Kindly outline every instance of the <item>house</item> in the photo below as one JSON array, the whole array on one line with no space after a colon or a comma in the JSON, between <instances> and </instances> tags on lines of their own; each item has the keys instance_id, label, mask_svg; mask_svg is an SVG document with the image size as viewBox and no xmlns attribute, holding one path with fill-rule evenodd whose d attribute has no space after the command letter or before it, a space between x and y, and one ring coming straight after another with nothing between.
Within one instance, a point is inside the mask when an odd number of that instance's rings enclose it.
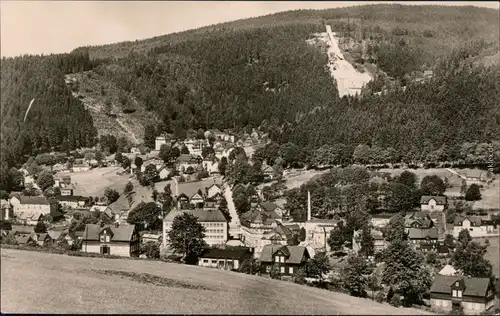
<instances>
[{"instance_id":1,"label":"house","mask_svg":"<svg viewBox=\"0 0 500 316\"><path fill-rule=\"evenodd\" d=\"M282 218L283 216L284 211L283 208L272 202L261 202L259 206L261 210L261 211L268 212L273 212L277 214L279 218Z\"/></svg>"},{"instance_id":2,"label":"house","mask_svg":"<svg viewBox=\"0 0 500 316\"><path fill-rule=\"evenodd\" d=\"M27 196L22 195L18 196L11 197L10 203L13 205L14 215L18 216L18 214L25 213L29 213L36 212L45 215L51 213L51 208L55 204L53 203L43 196Z\"/></svg>"},{"instance_id":3,"label":"house","mask_svg":"<svg viewBox=\"0 0 500 316\"><path fill-rule=\"evenodd\" d=\"M204 199L202 192L197 192L191 196L189 200L191 204L199 207L199 206L203 207Z\"/></svg>"},{"instance_id":4,"label":"house","mask_svg":"<svg viewBox=\"0 0 500 316\"><path fill-rule=\"evenodd\" d=\"M38 222L42 221L44 216L42 213L34 211L35 212L28 212L19 214L17 218L18 220L19 221L26 225L32 225L34 226L38 224Z\"/></svg>"},{"instance_id":5,"label":"house","mask_svg":"<svg viewBox=\"0 0 500 316\"><path fill-rule=\"evenodd\" d=\"M73 164L72 169L71 167L72 172L85 172L90 170L92 168L88 165L84 164Z\"/></svg>"},{"instance_id":6,"label":"house","mask_svg":"<svg viewBox=\"0 0 500 316\"><path fill-rule=\"evenodd\" d=\"M389 244L385 239L383 236L382 232L378 231L379 230L372 229L370 232L374 242L374 253L377 253L382 251L387 248ZM362 231L363 230L359 230L354 232L353 236L352 247L353 251L357 253L361 248L361 241L360 239Z\"/></svg>"},{"instance_id":7,"label":"house","mask_svg":"<svg viewBox=\"0 0 500 316\"><path fill-rule=\"evenodd\" d=\"M63 231L52 230L48 230L47 233L51 238L51 239L55 241L59 240L59 239L62 235Z\"/></svg>"},{"instance_id":8,"label":"house","mask_svg":"<svg viewBox=\"0 0 500 316\"><path fill-rule=\"evenodd\" d=\"M437 244L438 240L438 229L434 227L426 229L416 228L405 228L409 243L414 245L416 249L420 249L421 244L430 243Z\"/></svg>"},{"instance_id":9,"label":"house","mask_svg":"<svg viewBox=\"0 0 500 316\"><path fill-rule=\"evenodd\" d=\"M229 248L221 249L215 248L206 250L200 257L198 261L198 266L205 267L221 269L226 270L238 270L244 260L251 258L252 256L250 249L242 247L240 248Z\"/></svg>"},{"instance_id":10,"label":"house","mask_svg":"<svg viewBox=\"0 0 500 316\"><path fill-rule=\"evenodd\" d=\"M452 276L457 276L462 274L452 266L450 265L445 265L438 273L439 275Z\"/></svg>"},{"instance_id":11,"label":"house","mask_svg":"<svg viewBox=\"0 0 500 316\"><path fill-rule=\"evenodd\" d=\"M463 229L468 230L471 237L484 237L488 235L488 222L484 222L479 216L471 216L467 217L461 216L456 216L453 225L453 236L457 239L459 234Z\"/></svg>"},{"instance_id":12,"label":"house","mask_svg":"<svg viewBox=\"0 0 500 316\"><path fill-rule=\"evenodd\" d=\"M449 246L442 243L434 243L430 242L430 243L425 242L420 244L420 250L424 253L433 252L437 254L441 257L445 257L450 255L451 254L451 250Z\"/></svg>"},{"instance_id":13,"label":"house","mask_svg":"<svg viewBox=\"0 0 500 316\"><path fill-rule=\"evenodd\" d=\"M219 172L219 165L217 160L215 156L210 156L205 158L204 158L202 162L203 169L204 169L210 174L218 174Z\"/></svg>"},{"instance_id":14,"label":"house","mask_svg":"<svg viewBox=\"0 0 500 316\"><path fill-rule=\"evenodd\" d=\"M54 201L55 199L60 205L64 207L75 208L83 207L85 206L87 202L87 198L86 198L82 196L74 196L76 195L64 196L60 195L54 197Z\"/></svg>"},{"instance_id":15,"label":"house","mask_svg":"<svg viewBox=\"0 0 500 316\"><path fill-rule=\"evenodd\" d=\"M167 214L163 221L163 242L162 246L166 247L168 243L168 233L176 216L182 215L184 212L195 216L200 224L206 228L204 241L210 246L215 245L220 245L225 244L228 238L228 225L227 220L223 214L218 210L206 210L202 209L184 210L174 209Z\"/></svg>"},{"instance_id":16,"label":"house","mask_svg":"<svg viewBox=\"0 0 500 316\"><path fill-rule=\"evenodd\" d=\"M171 138L168 134L165 134L161 136L157 136L155 140L155 150L159 151L160 150L162 145L170 144Z\"/></svg>"},{"instance_id":17,"label":"house","mask_svg":"<svg viewBox=\"0 0 500 316\"><path fill-rule=\"evenodd\" d=\"M39 246L43 246L47 244L52 243L53 241L52 237L47 233L39 233L41 234L37 234L36 242Z\"/></svg>"},{"instance_id":18,"label":"house","mask_svg":"<svg viewBox=\"0 0 500 316\"><path fill-rule=\"evenodd\" d=\"M373 226L379 228L384 228L389 222L393 214L373 214L370 221Z\"/></svg>"},{"instance_id":19,"label":"house","mask_svg":"<svg viewBox=\"0 0 500 316\"><path fill-rule=\"evenodd\" d=\"M171 173L171 169L167 168L166 166L162 166L159 170L158 174L160 179L163 180L167 179Z\"/></svg>"},{"instance_id":20,"label":"house","mask_svg":"<svg viewBox=\"0 0 500 316\"><path fill-rule=\"evenodd\" d=\"M66 168L64 164L60 163L56 163L56 164L52 166L52 171L55 172L63 172Z\"/></svg>"},{"instance_id":21,"label":"house","mask_svg":"<svg viewBox=\"0 0 500 316\"><path fill-rule=\"evenodd\" d=\"M141 242L143 243L152 242L159 243L161 242L162 234L160 233L151 233L145 232L141 234Z\"/></svg>"},{"instance_id":22,"label":"house","mask_svg":"<svg viewBox=\"0 0 500 316\"><path fill-rule=\"evenodd\" d=\"M74 186L72 185L68 185L60 189L61 195L62 196L73 196L74 192Z\"/></svg>"},{"instance_id":23,"label":"house","mask_svg":"<svg viewBox=\"0 0 500 316\"><path fill-rule=\"evenodd\" d=\"M194 170L196 170L200 162L198 157L188 154L182 154L177 158L176 163L176 170L180 172L186 172L190 167Z\"/></svg>"},{"instance_id":24,"label":"house","mask_svg":"<svg viewBox=\"0 0 500 316\"><path fill-rule=\"evenodd\" d=\"M219 194L222 194L222 190L221 186L215 183L211 185L206 189L206 194L207 198L213 198Z\"/></svg>"},{"instance_id":25,"label":"house","mask_svg":"<svg viewBox=\"0 0 500 316\"><path fill-rule=\"evenodd\" d=\"M28 236L34 234L34 226L20 225L12 225L10 233L11 234L15 236L28 235Z\"/></svg>"},{"instance_id":26,"label":"house","mask_svg":"<svg viewBox=\"0 0 500 316\"><path fill-rule=\"evenodd\" d=\"M265 245L260 255L261 269L261 274L267 274L271 273L271 269L275 267L278 273L285 276L291 276L300 268L304 266L310 257L306 248L302 246L293 246L271 245Z\"/></svg>"},{"instance_id":27,"label":"house","mask_svg":"<svg viewBox=\"0 0 500 316\"><path fill-rule=\"evenodd\" d=\"M466 180L467 185L475 184L479 185L483 185L488 179L487 171L485 171L477 169L473 169L466 172L464 172L460 173L461 178L465 180Z\"/></svg>"},{"instance_id":28,"label":"house","mask_svg":"<svg viewBox=\"0 0 500 316\"><path fill-rule=\"evenodd\" d=\"M429 215L425 212L416 212L409 215L405 216L405 228L415 228L426 229L430 228L434 226L434 224L432 220Z\"/></svg>"},{"instance_id":29,"label":"house","mask_svg":"<svg viewBox=\"0 0 500 316\"><path fill-rule=\"evenodd\" d=\"M15 239L18 245L34 245L36 243L34 239L30 236L17 236Z\"/></svg>"},{"instance_id":30,"label":"house","mask_svg":"<svg viewBox=\"0 0 500 316\"><path fill-rule=\"evenodd\" d=\"M447 200L446 196L431 196L423 195L420 200L421 210L424 211L438 211L443 212L447 204Z\"/></svg>"},{"instance_id":31,"label":"house","mask_svg":"<svg viewBox=\"0 0 500 316\"><path fill-rule=\"evenodd\" d=\"M14 217L14 213L12 205L7 200L1 199L0 202L0 220L4 221L8 221L10 220Z\"/></svg>"},{"instance_id":32,"label":"house","mask_svg":"<svg viewBox=\"0 0 500 316\"><path fill-rule=\"evenodd\" d=\"M262 167L262 172L264 176L265 179L273 180L274 178L274 168L268 165L263 164Z\"/></svg>"},{"instance_id":33,"label":"house","mask_svg":"<svg viewBox=\"0 0 500 316\"><path fill-rule=\"evenodd\" d=\"M99 253L105 255L115 255L127 257L139 257L139 247L140 239L137 231L135 225L107 225L87 224L84 231L82 241L82 251L84 252Z\"/></svg>"},{"instance_id":34,"label":"house","mask_svg":"<svg viewBox=\"0 0 500 316\"><path fill-rule=\"evenodd\" d=\"M443 312L448 312L452 310L454 306L462 306L465 314L478 314L493 308L495 303L494 294L494 287L490 278L476 278L464 276L451 276L438 274L435 277L430 291L431 307L436 310Z\"/></svg>"}]
</instances>

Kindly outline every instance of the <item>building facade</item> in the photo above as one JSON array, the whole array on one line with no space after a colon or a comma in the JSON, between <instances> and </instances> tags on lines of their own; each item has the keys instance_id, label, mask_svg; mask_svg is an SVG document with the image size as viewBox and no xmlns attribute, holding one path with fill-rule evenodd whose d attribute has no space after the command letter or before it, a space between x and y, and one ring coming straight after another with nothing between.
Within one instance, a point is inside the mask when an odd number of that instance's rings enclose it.
<instances>
[{"instance_id":1,"label":"building facade","mask_svg":"<svg viewBox=\"0 0 500 316\"><path fill-rule=\"evenodd\" d=\"M98 253L105 255L114 255L128 257L138 257L140 249L140 237L134 225L115 225L111 226L107 225L87 224L85 230L82 235L82 252Z\"/></svg>"},{"instance_id":2,"label":"building facade","mask_svg":"<svg viewBox=\"0 0 500 316\"><path fill-rule=\"evenodd\" d=\"M492 309L495 303L493 284L489 278L476 278L460 276L451 276L436 274L431 288L430 295L432 308L438 311L445 312L450 312L454 306L462 306L466 314L479 314L485 311Z\"/></svg>"},{"instance_id":3,"label":"building facade","mask_svg":"<svg viewBox=\"0 0 500 316\"><path fill-rule=\"evenodd\" d=\"M206 228L204 241L210 246L219 245L224 245L228 238L228 227L227 221L223 214L219 210L215 209L206 210L202 209L186 210L180 210L176 209L171 211L163 220L163 241L162 246L165 247L168 245L168 233L171 229L175 217L187 213L196 217L199 223Z\"/></svg>"}]
</instances>

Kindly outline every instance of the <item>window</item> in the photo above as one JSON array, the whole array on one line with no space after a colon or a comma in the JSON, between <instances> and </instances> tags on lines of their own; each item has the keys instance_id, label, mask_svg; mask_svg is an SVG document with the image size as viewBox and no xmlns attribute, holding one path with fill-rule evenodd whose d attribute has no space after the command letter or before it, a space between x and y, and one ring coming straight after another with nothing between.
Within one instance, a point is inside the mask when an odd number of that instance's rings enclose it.
<instances>
[{"instance_id":1,"label":"window","mask_svg":"<svg viewBox=\"0 0 500 316\"><path fill-rule=\"evenodd\" d=\"M462 291L461 290L457 290L457 294L459 298L462 298Z\"/></svg>"},{"instance_id":2,"label":"window","mask_svg":"<svg viewBox=\"0 0 500 316\"><path fill-rule=\"evenodd\" d=\"M292 274L293 274L293 267L289 267L289 273Z\"/></svg>"},{"instance_id":3,"label":"window","mask_svg":"<svg viewBox=\"0 0 500 316\"><path fill-rule=\"evenodd\" d=\"M458 297L457 291L455 290L452 291L452 296L454 297Z\"/></svg>"},{"instance_id":4,"label":"window","mask_svg":"<svg viewBox=\"0 0 500 316\"><path fill-rule=\"evenodd\" d=\"M100 237L100 242L105 242L105 237L106 236L102 235Z\"/></svg>"},{"instance_id":5,"label":"window","mask_svg":"<svg viewBox=\"0 0 500 316\"><path fill-rule=\"evenodd\" d=\"M283 256L280 257L280 262L283 263L285 262L285 257Z\"/></svg>"},{"instance_id":6,"label":"window","mask_svg":"<svg viewBox=\"0 0 500 316\"><path fill-rule=\"evenodd\" d=\"M285 272L285 267L281 267L280 270L280 271L283 275Z\"/></svg>"},{"instance_id":7,"label":"window","mask_svg":"<svg viewBox=\"0 0 500 316\"><path fill-rule=\"evenodd\" d=\"M271 269L271 266L266 266L266 272L269 273Z\"/></svg>"},{"instance_id":8,"label":"window","mask_svg":"<svg viewBox=\"0 0 500 316\"><path fill-rule=\"evenodd\" d=\"M110 241L110 236L105 236L105 239L108 244Z\"/></svg>"}]
</instances>

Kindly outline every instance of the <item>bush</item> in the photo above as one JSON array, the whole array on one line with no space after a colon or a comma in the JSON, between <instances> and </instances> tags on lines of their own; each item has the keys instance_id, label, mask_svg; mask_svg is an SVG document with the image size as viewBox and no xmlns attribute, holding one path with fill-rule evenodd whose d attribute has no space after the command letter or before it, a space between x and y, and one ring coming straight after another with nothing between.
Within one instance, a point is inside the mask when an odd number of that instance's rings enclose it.
<instances>
[{"instance_id":1,"label":"bush","mask_svg":"<svg viewBox=\"0 0 500 316\"><path fill-rule=\"evenodd\" d=\"M383 303L384 302L386 297L384 292L382 291L378 292L377 293L375 296L375 301L379 303Z\"/></svg>"},{"instance_id":2,"label":"bush","mask_svg":"<svg viewBox=\"0 0 500 316\"><path fill-rule=\"evenodd\" d=\"M401 305L401 300L399 295L398 294L394 294L392 298L391 298L389 303L391 303L389 304L395 307L400 307Z\"/></svg>"}]
</instances>

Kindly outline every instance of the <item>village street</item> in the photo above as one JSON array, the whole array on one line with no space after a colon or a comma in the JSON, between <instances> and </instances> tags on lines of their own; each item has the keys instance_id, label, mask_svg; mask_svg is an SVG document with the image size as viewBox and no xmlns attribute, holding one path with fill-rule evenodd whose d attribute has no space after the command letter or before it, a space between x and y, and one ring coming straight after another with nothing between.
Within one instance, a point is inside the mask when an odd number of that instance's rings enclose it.
<instances>
[{"instance_id":1,"label":"village street","mask_svg":"<svg viewBox=\"0 0 500 316\"><path fill-rule=\"evenodd\" d=\"M241 226L240 222L232 196L232 191L229 185L226 184L226 187L224 191L224 195L227 202L227 206L231 217L231 221L229 224L229 234L234 237L238 237L241 232Z\"/></svg>"}]
</instances>

